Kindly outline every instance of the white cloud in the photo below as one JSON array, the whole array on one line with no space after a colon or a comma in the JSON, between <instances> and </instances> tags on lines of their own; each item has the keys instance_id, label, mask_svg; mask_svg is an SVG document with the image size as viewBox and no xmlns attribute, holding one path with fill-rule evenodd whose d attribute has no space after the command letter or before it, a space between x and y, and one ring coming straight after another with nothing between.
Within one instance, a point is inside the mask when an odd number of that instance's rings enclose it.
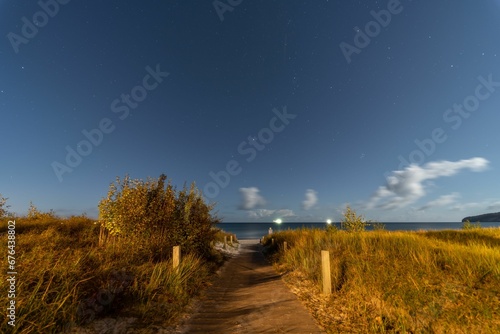
<instances>
[{"instance_id":1,"label":"white cloud","mask_svg":"<svg viewBox=\"0 0 500 334\"><path fill-rule=\"evenodd\" d=\"M309 210L315 206L318 201L317 193L315 190L311 189L307 189L306 193L305 194L305 199L302 203L302 208L305 210Z\"/></svg>"},{"instance_id":2,"label":"white cloud","mask_svg":"<svg viewBox=\"0 0 500 334\"><path fill-rule=\"evenodd\" d=\"M256 207L261 206L266 204L265 200L264 199L260 194L259 196L259 189L256 187L251 187L249 188L240 188L239 190L242 196L242 202L240 206L240 209L246 210L250 210L255 208Z\"/></svg>"},{"instance_id":3,"label":"white cloud","mask_svg":"<svg viewBox=\"0 0 500 334\"><path fill-rule=\"evenodd\" d=\"M275 215L276 215L280 217L294 217L296 216L294 212L292 210L288 209L287 209L276 210Z\"/></svg>"},{"instance_id":4,"label":"white cloud","mask_svg":"<svg viewBox=\"0 0 500 334\"><path fill-rule=\"evenodd\" d=\"M480 203L475 202L472 202L468 203L459 203L452 207L451 210L456 211L466 211L464 210L479 208L484 207L484 205Z\"/></svg>"},{"instance_id":5,"label":"white cloud","mask_svg":"<svg viewBox=\"0 0 500 334\"><path fill-rule=\"evenodd\" d=\"M273 216L274 217L279 218L290 217L294 217L296 216L292 210L286 209L275 210L263 209L259 209L257 210L249 211L248 215L252 218L264 218Z\"/></svg>"},{"instance_id":6,"label":"white cloud","mask_svg":"<svg viewBox=\"0 0 500 334\"><path fill-rule=\"evenodd\" d=\"M444 206L449 205L456 202L456 200L460 197L460 193L454 193L447 195L443 195L438 198L435 200L429 202L417 210L425 210L433 207Z\"/></svg>"},{"instance_id":7,"label":"white cloud","mask_svg":"<svg viewBox=\"0 0 500 334\"><path fill-rule=\"evenodd\" d=\"M462 169L469 169L476 172L485 170L489 162L486 159L477 157L472 159L462 160L454 162L450 161L429 162L421 167L413 164L407 167L403 170L394 171L387 179L386 185L379 188L371 198L366 205L367 209L376 207L384 209L394 209L403 207L416 201L426 195L424 181L441 177L454 175Z\"/></svg>"},{"instance_id":8,"label":"white cloud","mask_svg":"<svg viewBox=\"0 0 500 334\"><path fill-rule=\"evenodd\" d=\"M457 211L474 210L473 214L480 214L485 213L484 211L486 210L491 211L500 210L500 200L496 199L491 199L481 202L458 203L451 208L451 210Z\"/></svg>"}]
</instances>

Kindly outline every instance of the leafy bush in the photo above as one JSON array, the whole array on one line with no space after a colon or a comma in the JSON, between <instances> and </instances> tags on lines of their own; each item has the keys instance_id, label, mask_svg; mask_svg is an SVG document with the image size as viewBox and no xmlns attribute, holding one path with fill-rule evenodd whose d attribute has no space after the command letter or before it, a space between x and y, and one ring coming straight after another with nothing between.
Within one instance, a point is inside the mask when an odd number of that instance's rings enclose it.
<instances>
[{"instance_id":1,"label":"leafy bush","mask_svg":"<svg viewBox=\"0 0 500 334\"><path fill-rule=\"evenodd\" d=\"M332 224L328 224L326 228L326 231L330 233L334 233L338 232L338 229L336 225Z\"/></svg>"},{"instance_id":2,"label":"leafy bush","mask_svg":"<svg viewBox=\"0 0 500 334\"><path fill-rule=\"evenodd\" d=\"M377 231L381 231L385 230L385 224L378 222L372 221L371 220L369 224L373 227L373 230Z\"/></svg>"},{"instance_id":3,"label":"leafy bush","mask_svg":"<svg viewBox=\"0 0 500 334\"><path fill-rule=\"evenodd\" d=\"M39 211L35 205L31 202L30 203L30 207L29 205L28 213L26 218L30 220L42 221L44 222L56 220L58 218L53 210L48 211L50 212L45 212Z\"/></svg>"},{"instance_id":4,"label":"leafy bush","mask_svg":"<svg viewBox=\"0 0 500 334\"><path fill-rule=\"evenodd\" d=\"M471 223L468 219L464 221L462 225L462 229L468 230L469 229L481 228L481 225L479 221L475 223Z\"/></svg>"},{"instance_id":5,"label":"leafy bush","mask_svg":"<svg viewBox=\"0 0 500 334\"><path fill-rule=\"evenodd\" d=\"M210 243L213 239L215 232L212 228L219 220L211 214L214 206L205 203L200 192L193 183L190 188L185 187L178 192L170 181L166 182L166 177L163 173L157 180L149 178L145 181L137 179L133 180L126 176L122 181L118 177L116 182L111 184L106 198L102 199L99 204L99 220L108 230L110 234L116 237L128 239L138 248L146 242L158 245L158 249L153 256L157 258L169 257L171 253L171 246L180 245L183 252L191 252L203 256L209 255L211 250Z\"/></svg>"},{"instance_id":6,"label":"leafy bush","mask_svg":"<svg viewBox=\"0 0 500 334\"><path fill-rule=\"evenodd\" d=\"M0 218L2 218L8 215L8 211L7 210L10 206L6 204L8 198L4 198L0 193Z\"/></svg>"},{"instance_id":7,"label":"leafy bush","mask_svg":"<svg viewBox=\"0 0 500 334\"><path fill-rule=\"evenodd\" d=\"M341 222L341 228L346 231L349 232L357 232L364 231L367 225L367 224L363 216L359 215L358 216L354 210L353 210L348 206L347 206L345 211L343 214L344 218Z\"/></svg>"}]
</instances>

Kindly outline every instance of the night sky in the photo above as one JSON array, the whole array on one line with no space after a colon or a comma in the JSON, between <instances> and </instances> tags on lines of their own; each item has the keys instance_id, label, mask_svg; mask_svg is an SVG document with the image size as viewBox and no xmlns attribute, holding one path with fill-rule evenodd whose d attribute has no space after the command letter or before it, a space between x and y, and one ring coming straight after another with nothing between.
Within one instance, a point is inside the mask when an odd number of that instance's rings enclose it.
<instances>
[{"instance_id":1,"label":"night sky","mask_svg":"<svg viewBox=\"0 0 500 334\"><path fill-rule=\"evenodd\" d=\"M338 221L347 203L367 218L382 221L458 221L466 215L500 211L500 41L500 0L285 1L255 0L188 1L2 0L0 4L0 88L1 136L0 193L7 198L13 212L25 214L31 200L42 212L51 209L62 216L85 213L97 218L97 205L117 176L145 179L165 173L179 188L194 181L209 202L217 202L218 215L226 222L252 221Z\"/></svg>"}]
</instances>

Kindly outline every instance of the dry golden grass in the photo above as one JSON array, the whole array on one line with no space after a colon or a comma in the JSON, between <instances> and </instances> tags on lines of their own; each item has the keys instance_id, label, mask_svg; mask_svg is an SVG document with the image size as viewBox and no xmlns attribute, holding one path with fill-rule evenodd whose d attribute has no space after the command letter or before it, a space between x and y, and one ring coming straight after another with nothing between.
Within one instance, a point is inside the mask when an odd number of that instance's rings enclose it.
<instances>
[{"instance_id":1,"label":"dry golden grass","mask_svg":"<svg viewBox=\"0 0 500 334\"><path fill-rule=\"evenodd\" d=\"M104 316L125 316L138 318L135 326L144 327L156 324L169 325L174 323L192 297L198 293L209 281L213 272L222 260L220 254L214 253L208 258L183 253L179 270L173 270L171 258L159 260L151 256L162 245L146 244L139 248L119 239L102 247L98 247L99 225L86 217L75 217L68 219L51 218L47 220L32 220L25 218L16 218L16 267L17 271L16 326L12 327L7 324L8 318L4 316L0 325L0 333L60 333L77 325L84 325ZM8 305L7 293L0 295L0 305ZM0 238L6 240L6 224L2 224ZM6 257L2 257L1 266L6 269ZM1 287L5 286L4 270Z\"/></svg>"},{"instance_id":2,"label":"dry golden grass","mask_svg":"<svg viewBox=\"0 0 500 334\"><path fill-rule=\"evenodd\" d=\"M272 235L276 242L273 257L278 269L285 274L285 280L305 302L329 333L500 333L500 229L480 229L476 228L459 231L403 232L371 231L348 232L331 230L307 229L280 232ZM330 250L330 256L333 294L328 297L321 294L320 250ZM284 252L280 247L284 240L288 243L288 251Z\"/></svg>"}]
</instances>

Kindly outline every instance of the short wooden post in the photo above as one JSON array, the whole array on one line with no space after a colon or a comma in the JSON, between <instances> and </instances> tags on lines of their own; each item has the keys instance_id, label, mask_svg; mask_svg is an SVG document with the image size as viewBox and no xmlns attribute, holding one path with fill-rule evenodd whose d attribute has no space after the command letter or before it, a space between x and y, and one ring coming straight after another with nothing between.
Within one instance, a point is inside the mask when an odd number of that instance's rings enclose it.
<instances>
[{"instance_id":1,"label":"short wooden post","mask_svg":"<svg viewBox=\"0 0 500 334\"><path fill-rule=\"evenodd\" d=\"M100 227L99 240L99 245L100 247L104 245L105 241L105 228L102 224Z\"/></svg>"},{"instance_id":2,"label":"short wooden post","mask_svg":"<svg viewBox=\"0 0 500 334\"><path fill-rule=\"evenodd\" d=\"M287 250L287 242L285 241L284 240L283 247L284 252L288 251Z\"/></svg>"},{"instance_id":3,"label":"short wooden post","mask_svg":"<svg viewBox=\"0 0 500 334\"><path fill-rule=\"evenodd\" d=\"M272 245L274 245L274 238L272 238Z\"/></svg>"},{"instance_id":4,"label":"short wooden post","mask_svg":"<svg viewBox=\"0 0 500 334\"><path fill-rule=\"evenodd\" d=\"M227 236L224 236L224 249L227 249Z\"/></svg>"},{"instance_id":5,"label":"short wooden post","mask_svg":"<svg viewBox=\"0 0 500 334\"><path fill-rule=\"evenodd\" d=\"M327 294L327 295L331 294L331 277L330 262L330 258L329 251L325 250L321 251L322 268L323 290L323 294Z\"/></svg>"},{"instance_id":6,"label":"short wooden post","mask_svg":"<svg viewBox=\"0 0 500 334\"><path fill-rule=\"evenodd\" d=\"M230 243L232 246L233 242L233 237L231 234L230 239Z\"/></svg>"},{"instance_id":7,"label":"short wooden post","mask_svg":"<svg viewBox=\"0 0 500 334\"><path fill-rule=\"evenodd\" d=\"M181 253L180 252L180 246L174 246L173 249L173 268L175 269L179 266L180 262Z\"/></svg>"}]
</instances>

